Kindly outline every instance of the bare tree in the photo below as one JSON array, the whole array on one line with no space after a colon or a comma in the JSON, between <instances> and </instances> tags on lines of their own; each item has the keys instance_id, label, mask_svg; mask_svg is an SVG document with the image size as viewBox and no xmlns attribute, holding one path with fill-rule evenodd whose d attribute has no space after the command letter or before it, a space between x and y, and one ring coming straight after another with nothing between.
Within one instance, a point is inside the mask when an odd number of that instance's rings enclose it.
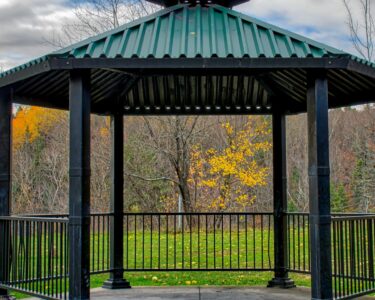
<instances>
[{"instance_id":1,"label":"bare tree","mask_svg":"<svg viewBox=\"0 0 375 300\"><path fill-rule=\"evenodd\" d=\"M348 16L347 21L348 24L352 42L355 48L362 57L370 61L372 61L374 57L374 39L375 27L373 5L372 0L356 0L354 5L348 0L342 0L343 2ZM360 9L358 16L355 12L358 5Z\"/></svg>"},{"instance_id":2,"label":"bare tree","mask_svg":"<svg viewBox=\"0 0 375 300\"><path fill-rule=\"evenodd\" d=\"M157 11L159 7L155 5L151 4L144 0L88 0L86 1L74 0L74 14L76 19L73 23L64 24L58 32L54 32L51 37L45 38L46 42L56 47L63 47L74 42L81 40L90 36L99 34L106 31L116 28L123 24L133 21L139 18Z\"/></svg>"},{"instance_id":3,"label":"bare tree","mask_svg":"<svg viewBox=\"0 0 375 300\"><path fill-rule=\"evenodd\" d=\"M153 148L160 154L160 158L169 164L170 168L170 172L164 169L164 174L157 179L170 181L174 183L178 190L179 195L181 195L185 211L193 211L192 199L188 181L190 177L190 157L192 145L197 142L198 135L205 133L198 126L199 117L181 117L176 116L170 117L144 118L144 122L147 136L143 137L146 145ZM151 181L156 179L147 179Z\"/></svg>"}]
</instances>

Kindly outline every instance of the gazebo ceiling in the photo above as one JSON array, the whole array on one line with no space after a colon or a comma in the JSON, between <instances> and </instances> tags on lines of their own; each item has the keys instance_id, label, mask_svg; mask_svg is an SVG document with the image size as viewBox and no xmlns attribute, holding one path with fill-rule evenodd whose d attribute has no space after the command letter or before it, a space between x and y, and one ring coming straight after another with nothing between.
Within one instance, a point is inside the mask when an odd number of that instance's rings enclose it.
<instances>
[{"instance_id":1,"label":"gazebo ceiling","mask_svg":"<svg viewBox=\"0 0 375 300\"><path fill-rule=\"evenodd\" d=\"M12 86L14 102L60 108L68 108L69 73L71 69L91 69L92 93L92 108L95 113L105 114L113 112L113 103L120 99L123 106L124 114L158 114L269 113L275 106L289 114L306 111L306 85L308 73L313 71L328 72L329 84L330 107L338 107L374 101L375 89L375 70L374 65L354 57L344 52L242 14L220 5L204 3L204 5L188 3L168 7L154 14L60 50L8 71L0 75L0 87Z\"/></svg>"}]
</instances>

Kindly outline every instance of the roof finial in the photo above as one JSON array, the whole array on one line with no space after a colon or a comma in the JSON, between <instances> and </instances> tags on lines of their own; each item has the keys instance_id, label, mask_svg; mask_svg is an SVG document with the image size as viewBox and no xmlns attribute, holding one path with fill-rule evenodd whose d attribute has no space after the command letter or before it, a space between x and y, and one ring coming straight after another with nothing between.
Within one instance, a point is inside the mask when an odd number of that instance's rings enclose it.
<instances>
[{"instance_id":1,"label":"roof finial","mask_svg":"<svg viewBox=\"0 0 375 300\"><path fill-rule=\"evenodd\" d=\"M179 4L189 4L192 6L200 5L204 6L212 4L216 4L227 7L232 7L249 1L251 0L146 0L152 3L166 7L168 7Z\"/></svg>"}]
</instances>

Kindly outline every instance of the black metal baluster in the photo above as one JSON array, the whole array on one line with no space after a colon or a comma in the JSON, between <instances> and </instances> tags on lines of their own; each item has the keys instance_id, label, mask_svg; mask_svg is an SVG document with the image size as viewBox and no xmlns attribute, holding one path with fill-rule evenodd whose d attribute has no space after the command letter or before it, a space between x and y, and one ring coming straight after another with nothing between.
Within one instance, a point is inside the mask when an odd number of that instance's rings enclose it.
<instances>
[{"instance_id":1,"label":"black metal baluster","mask_svg":"<svg viewBox=\"0 0 375 300\"><path fill-rule=\"evenodd\" d=\"M253 268L256 269L256 216L254 215L252 215L253 225Z\"/></svg>"},{"instance_id":2,"label":"black metal baluster","mask_svg":"<svg viewBox=\"0 0 375 300\"><path fill-rule=\"evenodd\" d=\"M333 283L334 291L334 297L337 298L337 260L336 249L338 248L337 245L336 228L337 222L333 221L332 223L333 233L333 258L334 262L333 267L333 275L334 285Z\"/></svg>"},{"instance_id":3,"label":"black metal baluster","mask_svg":"<svg viewBox=\"0 0 375 300\"><path fill-rule=\"evenodd\" d=\"M362 262L361 237L361 224L360 220L355 220L357 231L357 239L356 237L357 243L357 276L358 288L358 292L361 292L363 288L362 283Z\"/></svg>"},{"instance_id":4,"label":"black metal baluster","mask_svg":"<svg viewBox=\"0 0 375 300\"><path fill-rule=\"evenodd\" d=\"M177 232L176 233L177 225L177 216L178 215L174 214L174 269L178 268L177 267L177 261L176 263L177 256L176 258L177 248L176 250L177 244L176 238Z\"/></svg>"},{"instance_id":5,"label":"black metal baluster","mask_svg":"<svg viewBox=\"0 0 375 300\"><path fill-rule=\"evenodd\" d=\"M362 254L362 228L360 220L357 220L357 225L359 232L359 234L357 238L358 240L358 258L359 262L358 277L359 291L363 290L363 284L362 280L363 272L363 268L362 263L363 265Z\"/></svg>"},{"instance_id":6,"label":"black metal baluster","mask_svg":"<svg viewBox=\"0 0 375 300\"><path fill-rule=\"evenodd\" d=\"M106 216L107 222L107 248L106 246L107 252L107 269L111 269L110 262L110 254L111 250L110 241L110 219L115 217L112 215L108 215Z\"/></svg>"},{"instance_id":7,"label":"black metal baluster","mask_svg":"<svg viewBox=\"0 0 375 300\"><path fill-rule=\"evenodd\" d=\"M293 253L293 268L296 269L296 251L295 234L295 215L292 215L292 237Z\"/></svg>"},{"instance_id":8,"label":"black metal baluster","mask_svg":"<svg viewBox=\"0 0 375 300\"><path fill-rule=\"evenodd\" d=\"M346 267L345 278L346 292L345 290L346 295L350 295L350 291L349 278L350 274L349 255L349 221L345 221L345 259Z\"/></svg>"},{"instance_id":9,"label":"black metal baluster","mask_svg":"<svg viewBox=\"0 0 375 300\"><path fill-rule=\"evenodd\" d=\"M369 282L369 289L373 289L374 287L374 262L375 264L374 257L374 248L373 225L373 221L370 217L367 221L367 225L368 231L367 235L368 237L368 252L369 256L368 257L369 274L368 278Z\"/></svg>"},{"instance_id":10,"label":"black metal baluster","mask_svg":"<svg viewBox=\"0 0 375 300\"><path fill-rule=\"evenodd\" d=\"M99 270L100 268L100 242L101 238L100 235L101 221L99 216L96 216L97 220L97 234L96 232L97 238L97 251L96 266L96 270Z\"/></svg>"},{"instance_id":11,"label":"black metal baluster","mask_svg":"<svg viewBox=\"0 0 375 300\"><path fill-rule=\"evenodd\" d=\"M237 214L237 261L238 269L240 269L240 216L241 215Z\"/></svg>"},{"instance_id":12,"label":"black metal baluster","mask_svg":"<svg viewBox=\"0 0 375 300\"><path fill-rule=\"evenodd\" d=\"M248 216L249 215L245 214L245 255L246 265L246 269L248 269L248 235L247 230L248 225L247 224Z\"/></svg>"},{"instance_id":13,"label":"black metal baluster","mask_svg":"<svg viewBox=\"0 0 375 300\"><path fill-rule=\"evenodd\" d=\"M369 290L369 284L368 277L369 279L368 269L369 265L368 258L368 252L367 254L368 246L368 230L367 223L363 218L364 236L364 266L365 272L364 276L365 280L365 289L368 290Z\"/></svg>"},{"instance_id":14,"label":"black metal baluster","mask_svg":"<svg viewBox=\"0 0 375 300\"><path fill-rule=\"evenodd\" d=\"M138 269L137 268L137 215L134 215L134 270ZM159 247L160 249L160 244Z\"/></svg>"},{"instance_id":15,"label":"black metal baluster","mask_svg":"<svg viewBox=\"0 0 375 300\"><path fill-rule=\"evenodd\" d=\"M54 242L53 227L53 223L51 222L48 223L49 231L49 268L48 273L49 271L49 277L51 277L49 295L53 295L54 291L54 277L53 279L54 271L53 273L54 267L54 260L53 256L54 248Z\"/></svg>"},{"instance_id":16,"label":"black metal baluster","mask_svg":"<svg viewBox=\"0 0 375 300\"><path fill-rule=\"evenodd\" d=\"M192 216L190 213L189 218L189 222L190 224L189 223L190 231L190 269L192 269Z\"/></svg>"},{"instance_id":17,"label":"black metal baluster","mask_svg":"<svg viewBox=\"0 0 375 300\"><path fill-rule=\"evenodd\" d=\"M355 291L355 249L354 244L355 246L354 227L354 220L351 220L349 224L349 234L350 254L350 292L352 295Z\"/></svg>"},{"instance_id":18,"label":"black metal baluster","mask_svg":"<svg viewBox=\"0 0 375 300\"><path fill-rule=\"evenodd\" d=\"M184 265L185 261L184 254L185 243L184 234L184 226L185 228L184 221L184 214L182 217L182 226L181 224L182 228L181 227L182 231L182 269L184 269Z\"/></svg>"},{"instance_id":19,"label":"black metal baluster","mask_svg":"<svg viewBox=\"0 0 375 300\"><path fill-rule=\"evenodd\" d=\"M294 266L292 264L291 253L292 249L291 246L291 217L289 213L287 216L287 229L288 235L287 233L288 245L288 257L289 267L291 270L295 270Z\"/></svg>"},{"instance_id":20,"label":"black metal baluster","mask_svg":"<svg viewBox=\"0 0 375 300\"><path fill-rule=\"evenodd\" d=\"M230 214L228 215L229 217L229 232L230 248L230 269L232 269L232 219Z\"/></svg>"},{"instance_id":21,"label":"black metal baluster","mask_svg":"<svg viewBox=\"0 0 375 300\"><path fill-rule=\"evenodd\" d=\"M205 215L206 229L206 269L208 269L208 214Z\"/></svg>"},{"instance_id":22,"label":"black metal baluster","mask_svg":"<svg viewBox=\"0 0 375 300\"><path fill-rule=\"evenodd\" d=\"M142 269L146 268L145 267L145 216L143 213L142 218Z\"/></svg>"},{"instance_id":23,"label":"black metal baluster","mask_svg":"<svg viewBox=\"0 0 375 300\"><path fill-rule=\"evenodd\" d=\"M126 217L126 269L129 269L129 215L124 216Z\"/></svg>"},{"instance_id":24,"label":"black metal baluster","mask_svg":"<svg viewBox=\"0 0 375 300\"><path fill-rule=\"evenodd\" d=\"M65 299L67 299L68 291L68 287L69 279L68 275L70 271L68 267L69 265L69 253L68 248L69 242L70 236L69 238L68 223L65 223L64 228L65 233L67 237L65 240Z\"/></svg>"},{"instance_id":25,"label":"black metal baluster","mask_svg":"<svg viewBox=\"0 0 375 300\"><path fill-rule=\"evenodd\" d=\"M106 224L105 220L105 216L103 215L102 215L102 234L101 232L102 238L102 266L101 270L104 270L105 268L105 233L104 235L105 231L105 224ZM100 269L99 270L100 272Z\"/></svg>"},{"instance_id":26,"label":"black metal baluster","mask_svg":"<svg viewBox=\"0 0 375 300\"><path fill-rule=\"evenodd\" d=\"M45 282L47 278L47 283L48 281L48 273L47 275L48 269L48 263L47 258L48 260L47 249L47 242L48 244L47 235L47 223L45 222L43 222L44 226L44 245L43 249L44 265L44 272L43 277ZM45 283L43 287L44 289L43 293L46 294L44 293L48 292L48 285L47 287Z\"/></svg>"},{"instance_id":27,"label":"black metal baluster","mask_svg":"<svg viewBox=\"0 0 375 300\"><path fill-rule=\"evenodd\" d=\"M214 231L213 232L213 243L214 248L213 246L214 251L213 249L214 255L213 254L214 264L214 269L216 269L216 216L214 213L213 218L214 218L213 221L213 227Z\"/></svg>"},{"instance_id":28,"label":"black metal baluster","mask_svg":"<svg viewBox=\"0 0 375 300\"><path fill-rule=\"evenodd\" d=\"M224 250L225 252L224 247L224 214L222 214L221 217L221 251L222 269L224 269L224 257L225 259Z\"/></svg>"},{"instance_id":29,"label":"black metal baluster","mask_svg":"<svg viewBox=\"0 0 375 300\"><path fill-rule=\"evenodd\" d=\"M198 250L197 248L198 252L198 269L202 268L200 266L200 214L197 215L198 219L198 224L197 222L198 230Z\"/></svg>"},{"instance_id":30,"label":"black metal baluster","mask_svg":"<svg viewBox=\"0 0 375 300\"><path fill-rule=\"evenodd\" d=\"M92 221L91 227L92 239L91 253L92 267L93 272L95 269L95 237L96 233L95 230L96 222L96 218L93 216L91 217Z\"/></svg>"},{"instance_id":31,"label":"black metal baluster","mask_svg":"<svg viewBox=\"0 0 375 300\"><path fill-rule=\"evenodd\" d=\"M169 254L169 215L164 216L166 217L166 269L169 269L169 260L168 262Z\"/></svg>"},{"instance_id":32,"label":"black metal baluster","mask_svg":"<svg viewBox=\"0 0 375 300\"><path fill-rule=\"evenodd\" d=\"M303 233L303 271L306 271L306 241L305 237L306 233L305 220L305 216L303 215L302 219L303 225L302 223Z\"/></svg>"},{"instance_id":33,"label":"black metal baluster","mask_svg":"<svg viewBox=\"0 0 375 300\"><path fill-rule=\"evenodd\" d=\"M59 287L60 295L60 299L62 298L63 290L63 258L64 256L63 251L64 247L63 242L63 234L64 236L63 225L65 224L61 223L59 227L60 229L60 264L59 268L60 284L60 289Z\"/></svg>"},{"instance_id":34,"label":"black metal baluster","mask_svg":"<svg viewBox=\"0 0 375 300\"><path fill-rule=\"evenodd\" d=\"M161 253L160 249L161 243L161 217L159 213L158 218L158 268L160 271L161 259Z\"/></svg>"},{"instance_id":35,"label":"black metal baluster","mask_svg":"<svg viewBox=\"0 0 375 300\"><path fill-rule=\"evenodd\" d=\"M154 216L150 215L150 269L153 269L153 247L152 243L153 241L153 217Z\"/></svg>"},{"instance_id":36,"label":"black metal baluster","mask_svg":"<svg viewBox=\"0 0 375 300\"><path fill-rule=\"evenodd\" d=\"M261 266L262 270L264 267L264 233L263 228L264 230L263 225L263 215L260 215L261 234Z\"/></svg>"},{"instance_id":37,"label":"black metal baluster","mask_svg":"<svg viewBox=\"0 0 375 300\"><path fill-rule=\"evenodd\" d=\"M365 221L363 220L361 220L362 234L361 233L362 240L362 264L363 268L362 281L362 286L363 290L367 290L367 280L364 279L367 278L367 264L366 249L367 251L366 242L366 234Z\"/></svg>"},{"instance_id":38,"label":"black metal baluster","mask_svg":"<svg viewBox=\"0 0 375 300\"><path fill-rule=\"evenodd\" d=\"M270 248L271 249L270 241L271 225L271 217L272 216L268 215L268 244L268 248L267 252L268 256L269 269L273 268L272 267L271 258Z\"/></svg>"},{"instance_id":39,"label":"black metal baluster","mask_svg":"<svg viewBox=\"0 0 375 300\"><path fill-rule=\"evenodd\" d=\"M32 280L31 273L31 257L32 259L31 252L31 237L32 239L31 232L32 221L27 221L26 230L26 246L27 252L26 250L27 255L26 262L26 278L27 280L26 285L26 289L30 291L31 289L31 284Z\"/></svg>"},{"instance_id":40,"label":"black metal baluster","mask_svg":"<svg viewBox=\"0 0 375 300\"><path fill-rule=\"evenodd\" d=\"M298 236L297 240L298 244L298 270L301 270L301 265L300 256L301 258L300 253L301 255L300 250L300 215L297 215L297 232Z\"/></svg>"}]
</instances>

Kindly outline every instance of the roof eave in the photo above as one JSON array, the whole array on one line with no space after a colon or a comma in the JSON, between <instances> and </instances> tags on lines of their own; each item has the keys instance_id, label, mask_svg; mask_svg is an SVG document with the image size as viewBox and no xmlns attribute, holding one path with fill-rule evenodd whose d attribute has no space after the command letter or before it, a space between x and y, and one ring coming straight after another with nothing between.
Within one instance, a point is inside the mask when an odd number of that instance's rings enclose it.
<instances>
[{"instance_id":1,"label":"roof eave","mask_svg":"<svg viewBox=\"0 0 375 300\"><path fill-rule=\"evenodd\" d=\"M0 88L5 87L46 72L57 70L88 69L109 69L126 71L137 74L142 73L142 74L151 73L157 71L163 73L173 72L176 73L190 71L206 70L207 72L220 70L240 73L247 70L249 73L258 71L284 69L303 69L307 70L320 69L341 69L355 72L368 77L375 79L375 68L371 65L365 64L354 60L350 57L346 56L331 58L327 57L319 58L179 58L175 59L167 58L163 59L149 58L75 58L59 58L53 56L46 58L46 60L0 78Z\"/></svg>"}]
</instances>

